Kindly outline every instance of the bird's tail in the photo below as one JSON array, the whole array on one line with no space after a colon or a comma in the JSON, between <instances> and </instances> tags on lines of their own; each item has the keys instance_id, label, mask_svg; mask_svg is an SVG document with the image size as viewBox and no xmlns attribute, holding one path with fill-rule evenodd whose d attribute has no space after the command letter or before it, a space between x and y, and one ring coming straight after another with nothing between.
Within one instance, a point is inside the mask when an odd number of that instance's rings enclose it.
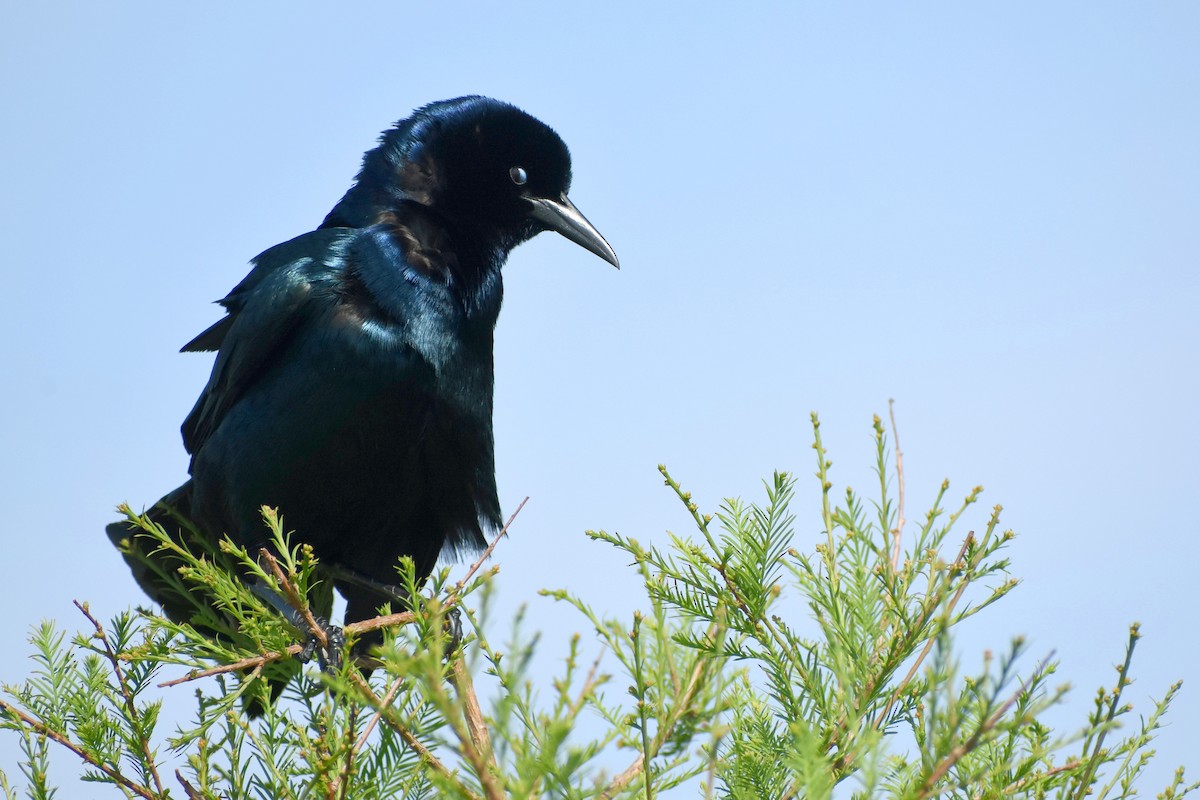
<instances>
[{"instance_id":1,"label":"bird's tail","mask_svg":"<svg viewBox=\"0 0 1200 800\"><path fill-rule=\"evenodd\" d=\"M107 536L122 554L136 581L150 599L162 607L164 614L174 622L189 624L204 635L220 640L236 638L236 626L198 590L182 579L178 568L186 563L160 540L127 519L106 525ZM174 544L198 554L196 540L208 538L205 533L196 529L192 522L192 482L188 481L164 497L141 516L164 532ZM269 704L274 702L300 667L291 658L269 663L265 670L260 670L267 691L249 691L243 697L243 706L251 717L259 717ZM225 565L231 572L237 569L231 561ZM221 554L209 552L210 557L221 558ZM215 542L210 540L205 547L215 546Z\"/></svg>"},{"instance_id":2,"label":"bird's tail","mask_svg":"<svg viewBox=\"0 0 1200 800\"><path fill-rule=\"evenodd\" d=\"M181 582L177 573L179 564L166 552L159 541L128 520L122 520L106 525L106 532L114 545L120 550L136 581L150 599L162 606L166 616L176 622L190 622L195 610L194 603L187 598L187 589L181 597ZM174 541L181 544L185 528L190 526L192 482L188 481L164 497L141 516L163 530Z\"/></svg>"}]
</instances>

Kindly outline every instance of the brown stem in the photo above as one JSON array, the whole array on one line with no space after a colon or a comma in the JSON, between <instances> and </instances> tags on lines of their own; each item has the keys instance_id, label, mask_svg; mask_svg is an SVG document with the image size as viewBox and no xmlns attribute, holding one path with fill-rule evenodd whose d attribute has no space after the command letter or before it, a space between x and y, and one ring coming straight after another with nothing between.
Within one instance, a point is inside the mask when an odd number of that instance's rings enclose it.
<instances>
[{"instance_id":1,"label":"brown stem","mask_svg":"<svg viewBox=\"0 0 1200 800\"><path fill-rule=\"evenodd\" d=\"M343 629L345 633L357 635L378 629L409 624L417 618L417 613L409 611L385 615L348 624Z\"/></svg>"},{"instance_id":2,"label":"brown stem","mask_svg":"<svg viewBox=\"0 0 1200 800\"><path fill-rule=\"evenodd\" d=\"M690 706L703 681L706 665L705 657L701 655L697 657L689 682L683 694L677 698L673 711L657 732L649 749L656 754L666 740L673 732L680 719ZM651 758L651 753L638 755L625 770L615 777L599 796L599 800L609 800L622 791L643 772L645 763Z\"/></svg>"},{"instance_id":3,"label":"brown stem","mask_svg":"<svg viewBox=\"0 0 1200 800\"><path fill-rule=\"evenodd\" d=\"M175 776L182 786L189 800L204 800L204 798L184 777L180 770L175 770Z\"/></svg>"},{"instance_id":4,"label":"brown stem","mask_svg":"<svg viewBox=\"0 0 1200 800\"><path fill-rule=\"evenodd\" d=\"M1006 786L1002 791L1003 794L1011 794L1023 790L1030 784L1036 781L1078 768L1082 764L1078 760L1072 759L1066 763L1037 774L1027 776Z\"/></svg>"},{"instance_id":5,"label":"brown stem","mask_svg":"<svg viewBox=\"0 0 1200 800\"><path fill-rule=\"evenodd\" d=\"M934 769L924 783L917 798L928 797L933 794L936 783L964 756L976 748L981 738L995 728L1008 710L1044 670L1049 662L1048 656L1038 666L1029 677L988 719L984 721L968 740L954 747Z\"/></svg>"},{"instance_id":6,"label":"brown stem","mask_svg":"<svg viewBox=\"0 0 1200 800\"><path fill-rule=\"evenodd\" d=\"M257 667L276 660L295 655L304 649L302 645L293 644L281 652L273 651L257 656L245 658L231 664L200 670L195 670L182 677L157 684L161 688L170 687L206 677ZM409 624L417 618L414 612L403 612L378 617L346 625L344 631L349 634L359 634L381 628Z\"/></svg>"},{"instance_id":7,"label":"brown stem","mask_svg":"<svg viewBox=\"0 0 1200 800\"><path fill-rule=\"evenodd\" d=\"M50 739L70 750L83 760L101 771L115 782L137 795L148 800L162 800L163 794L156 795L148 788L132 781L119 772L99 761L67 738L16 708L4 700L0 700L0 710L17 718L25 725L40 735Z\"/></svg>"},{"instance_id":8,"label":"brown stem","mask_svg":"<svg viewBox=\"0 0 1200 800\"><path fill-rule=\"evenodd\" d=\"M399 676L394 679L385 695L380 702L379 707L368 723L363 732L360 736L354 747L355 752L361 751L370 735L383 715L383 709L389 707L397 694L400 687L404 683L405 676Z\"/></svg>"},{"instance_id":9,"label":"brown stem","mask_svg":"<svg viewBox=\"0 0 1200 800\"><path fill-rule=\"evenodd\" d=\"M112 647L104 629L98 620L91 614L88 606L73 599L74 604L93 625L96 631L95 637L103 644L106 658L110 663L119 684L126 711L136 728L141 729L136 723L140 715L116 653ZM159 795L166 796L166 792L150 749L148 739L139 733L138 740L142 756L148 767Z\"/></svg>"},{"instance_id":10,"label":"brown stem","mask_svg":"<svg viewBox=\"0 0 1200 800\"><path fill-rule=\"evenodd\" d=\"M877 729L882 730L885 721L892 708L911 681L934 645L936 637L930 635L924 648L903 679L894 691L888 703L875 722ZM969 580L964 580L948 604L946 611L947 616L951 613L970 582ZM974 532L970 531L964 541L954 563L958 563L965 555L969 546L974 540Z\"/></svg>"},{"instance_id":11,"label":"brown stem","mask_svg":"<svg viewBox=\"0 0 1200 800\"><path fill-rule=\"evenodd\" d=\"M464 659L460 656L455 658L451 680L462 701L469 734L474 745L486 758L491 769L495 770L496 764L487 727L484 721L480 705L473 686L473 681L466 667Z\"/></svg>"},{"instance_id":12,"label":"brown stem","mask_svg":"<svg viewBox=\"0 0 1200 800\"><path fill-rule=\"evenodd\" d=\"M579 711L597 685L599 678L599 668L602 658L602 652L593 662L576 698L570 708L572 715L578 714Z\"/></svg>"},{"instance_id":13,"label":"brown stem","mask_svg":"<svg viewBox=\"0 0 1200 800\"><path fill-rule=\"evenodd\" d=\"M283 571L274 555L265 548L261 548L259 552L260 558L266 562L281 588L287 601L302 618L312 634L323 649L328 649L329 644L328 633L323 626L319 625L311 612L309 605Z\"/></svg>"},{"instance_id":14,"label":"brown stem","mask_svg":"<svg viewBox=\"0 0 1200 800\"><path fill-rule=\"evenodd\" d=\"M246 658L230 664L201 670L194 670L179 678L157 684L159 688L167 688L206 677L252 668L260 667L267 663L300 653L304 648L300 645L296 644L288 647L282 652L271 652L258 656Z\"/></svg>"},{"instance_id":15,"label":"brown stem","mask_svg":"<svg viewBox=\"0 0 1200 800\"><path fill-rule=\"evenodd\" d=\"M459 600L461 592L467 583L475 574L481 566L492 554L499 543L505 536L518 515L530 498L526 496L520 503L488 546L475 562L471 566L464 577L458 581L450 592L444 605L449 608L455 605Z\"/></svg>"},{"instance_id":16,"label":"brown stem","mask_svg":"<svg viewBox=\"0 0 1200 800\"><path fill-rule=\"evenodd\" d=\"M351 672L350 679L380 714L383 722L393 729L403 740L430 768L455 785L456 790L472 800L481 800L481 798L458 780L434 754L403 725L386 713L387 707L365 680L357 673Z\"/></svg>"}]
</instances>

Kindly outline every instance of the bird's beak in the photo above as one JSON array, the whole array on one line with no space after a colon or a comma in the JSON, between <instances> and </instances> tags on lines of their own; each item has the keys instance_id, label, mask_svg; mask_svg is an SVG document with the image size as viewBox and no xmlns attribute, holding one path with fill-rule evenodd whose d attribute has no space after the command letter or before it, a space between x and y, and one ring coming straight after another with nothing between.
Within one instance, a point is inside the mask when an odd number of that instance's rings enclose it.
<instances>
[{"instance_id":1,"label":"bird's beak","mask_svg":"<svg viewBox=\"0 0 1200 800\"><path fill-rule=\"evenodd\" d=\"M619 269L619 262L614 250L599 232L583 215L564 194L556 199L537 197L527 197L531 205L530 216L546 225L550 229L559 233L571 241L587 249Z\"/></svg>"}]
</instances>

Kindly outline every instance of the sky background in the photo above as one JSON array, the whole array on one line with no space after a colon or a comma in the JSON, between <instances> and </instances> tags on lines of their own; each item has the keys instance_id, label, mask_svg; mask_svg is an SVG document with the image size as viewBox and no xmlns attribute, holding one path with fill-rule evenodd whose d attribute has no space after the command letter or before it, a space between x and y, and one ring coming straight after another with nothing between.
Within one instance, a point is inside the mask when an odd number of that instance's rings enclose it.
<instances>
[{"instance_id":1,"label":"sky background","mask_svg":"<svg viewBox=\"0 0 1200 800\"><path fill-rule=\"evenodd\" d=\"M1200 777L1200 667L1195 403L1200 385L1200 6L1192 3L650 4L361 4L261 3L242 5L6 3L0 35L0 218L6 244L0 350L5 376L0 399L0 563L0 681L15 682L29 674L27 630L44 617L81 629L71 599L88 600L103 618L144 599L102 530L121 500L144 507L185 479L187 461L177 430L206 379L212 358L176 350L219 317L214 301L240 280L255 253L316 226L347 186L381 129L428 101L481 92L518 104L558 130L574 152L574 200L620 254L620 273L560 237L546 234L512 253L496 343L496 465L504 509L532 497L500 551L502 613L529 602L531 626L545 632L541 670L556 670L567 638L586 623L535 592L565 585L611 614L631 614L640 590L623 558L582 533L599 527L665 545L667 529L687 533L689 518L655 472L662 461L709 512L727 495L762 500L761 480L777 468L799 473L797 547L812 547L821 531L808 412L819 411L837 486L871 487L871 418L894 396L906 466L908 519L919 519L944 477L957 498L979 483L987 489L961 529L981 528L995 502L1018 535L1009 551L1021 588L965 627L959 648L966 667L1021 634L1032 644L1025 671L1052 650L1075 690L1057 723L1081 726L1097 686L1110 684L1131 622L1144 624L1128 697L1144 713L1175 679L1186 681L1141 794L1153 796L1180 762ZM17 780L15 735L0 735L0 767ZM96 788L66 783L60 798L92 798Z\"/></svg>"}]
</instances>

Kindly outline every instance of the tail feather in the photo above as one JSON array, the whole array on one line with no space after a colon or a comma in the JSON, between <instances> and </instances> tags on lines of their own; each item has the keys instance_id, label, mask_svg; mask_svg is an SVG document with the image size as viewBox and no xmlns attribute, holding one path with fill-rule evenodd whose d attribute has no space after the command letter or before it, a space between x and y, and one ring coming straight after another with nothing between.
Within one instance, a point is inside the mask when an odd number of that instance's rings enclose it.
<instances>
[{"instance_id":1,"label":"tail feather","mask_svg":"<svg viewBox=\"0 0 1200 800\"><path fill-rule=\"evenodd\" d=\"M205 635L215 639L225 638L221 633L197 619L197 595L192 594L192 588L175 579L175 570L183 564L171 553L162 551L160 542L125 519L106 525L106 534L121 553L135 580L150 599L160 606L167 617L176 623L189 624ZM192 482L188 481L167 495L144 513L144 517L161 528L176 543L185 546L185 526L189 527L192 514ZM290 658L268 664L261 677L266 681L267 692L251 689L244 697L244 708L251 717L258 717L277 699L289 681L299 670L299 664Z\"/></svg>"},{"instance_id":2,"label":"tail feather","mask_svg":"<svg viewBox=\"0 0 1200 800\"><path fill-rule=\"evenodd\" d=\"M193 607L182 600L177 589L165 580L158 570L170 570L173 566L169 557L155 553L159 546L155 540L126 519L106 525L106 532L112 542L122 554L134 578L150 599L162 606L165 613L171 620L181 623L190 623ZM190 518L192 485L189 481L167 495L145 512L144 516L162 529L178 542L181 535L181 519ZM151 562L159 568L151 568Z\"/></svg>"}]
</instances>

